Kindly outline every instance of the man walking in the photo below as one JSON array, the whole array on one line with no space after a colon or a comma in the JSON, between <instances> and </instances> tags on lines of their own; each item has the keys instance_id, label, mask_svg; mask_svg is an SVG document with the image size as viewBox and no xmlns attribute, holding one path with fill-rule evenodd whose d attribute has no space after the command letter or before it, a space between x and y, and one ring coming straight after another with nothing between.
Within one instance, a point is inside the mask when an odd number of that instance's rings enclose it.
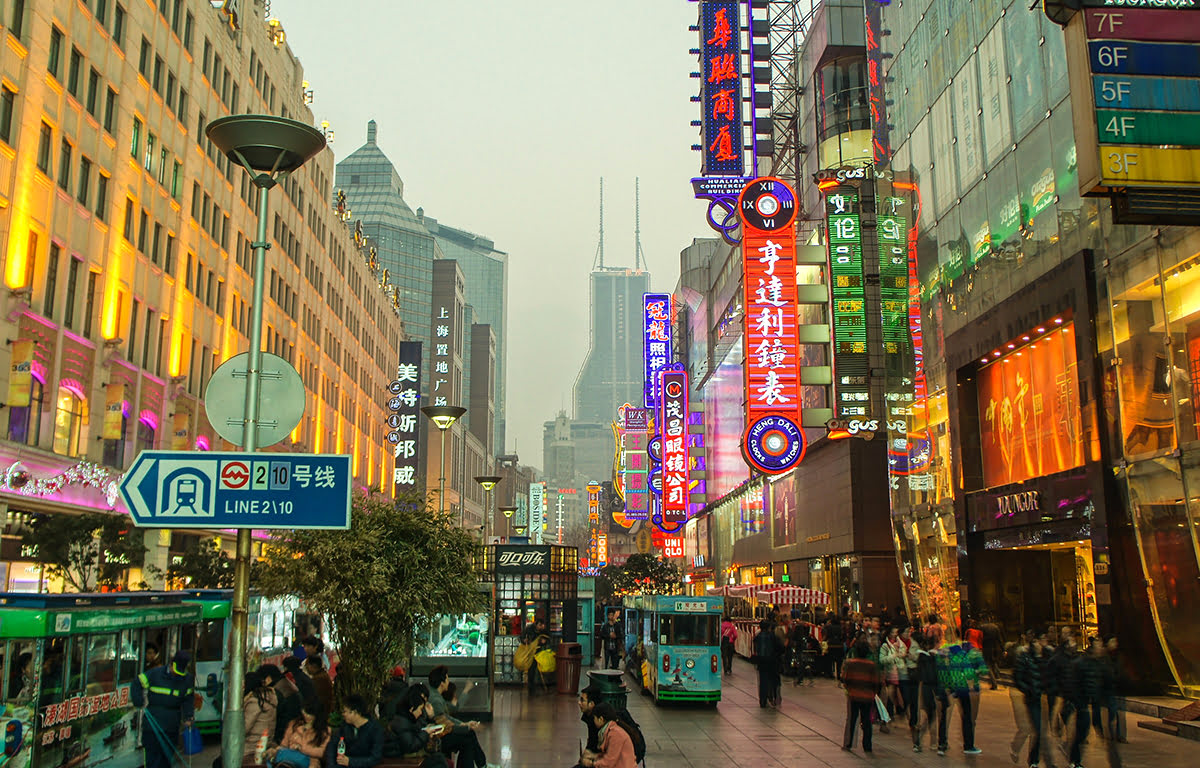
<instances>
[{"instance_id":1,"label":"man walking","mask_svg":"<svg viewBox=\"0 0 1200 768\"><path fill-rule=\"evenodd\" d=\"M876 697L880 689L881 680L877 664L873 659L870 645L865 637L860 637L853 647L851 657L845 660L842 666L842 680L846 689L848 708L842 749L850 751L853 747L856 723L861 721L862 735L862 748L864 753L872 753L872 717Z\"/></svg>"},{"instance_id":2,"label":"man walking","mask_svg":"<svg viewBox=\"0 0 1200 768\"><path fill-rule=\"evenodd\" d=\"M723 619L721 625L721 651L724 675L728 675L732 674L732 665L735 649L735 645L738 635L738 631L728 614Z\"/></svg>"},{"instance_id":3,"label":"man walking","mask_svg":"<svg viewBox=\"0 0 1200 768\"><path fill-rule=\"evenodd\" d=\"M1014 673L1015 683L1018 693L1012 697L1017 730L1010 748L1010 755L1014 763L1019 762L1020 751L1025 741L1029 738L1028 766L1035 768L1039 765L1042 734L1042 702L1044 658L1042 652L1045 635L1037 636L1033 629L1027 633L1027 645L1019 648Z\"/></svg>"},{"instance_id":4,"label":"man walking","mask_svg":"<svg viewBox=\"0 0 1200 768\"><path fill-rule=\"evenodd\" d=\"M607 622L603 629L604 667L608 669L619 669L621 656L624 646L624 629L619 617L619 611L609 611Z\"/></svg>"},{"instance_id":5,"label":"man walking","mask_svg":"<svg viewBox=\"0 0 1200 768\"><path fill-rule=\"evenodd\" d=\"M980 681L987 671L981 651L971 643L965 641L948 648L942 667L944 686L959 704L963 741L963 753L969 755L977 755L983 752L975 746L974 737L975 721L980 693Z\"/></svg>"},{"instance_id":6,"label":"man walking","mask_svg":"<svg viewBox=\"0 0 1200 768\"><path fill-rule=\"evenodd\" d=\"M182 728L190 726L194 715L194 701L192 679L188 674L191 657L187 651L180 650L174 656L170 664L148 669L134 679L131 691L132 702L138 707L145 707L142 734L146 768L169 768Z\"/></svg>"},{"instance_id":7,"label":"man walking","mask_svg":"<svg viewBox=\"0 0 1200 768\"><path fill-rule=\"evenodd\" d=\"M780 704L780 658L782 649L769 618L760 621L760 630L754 639L754 658L758 673L760 708L766 708L769 704L774 708Z\"/></svg>"}]
</instances>

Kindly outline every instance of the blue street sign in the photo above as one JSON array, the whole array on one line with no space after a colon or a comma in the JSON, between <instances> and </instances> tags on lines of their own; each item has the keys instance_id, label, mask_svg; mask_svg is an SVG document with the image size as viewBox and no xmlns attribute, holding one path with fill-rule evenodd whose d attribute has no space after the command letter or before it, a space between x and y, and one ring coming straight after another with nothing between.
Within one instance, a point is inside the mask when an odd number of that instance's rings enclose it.
<instances>
[{"instance_id":1,"label":"blue street sign","mask_svg":"<svg viewBox=\"0 0 1200 768\"><path fill-rule=\"evenodd\" d=\"M351 492L350 455L327 455L186 451L142 451L121 481L120 492L136 526L159 527L285 529L347 529L350 525Z\"/></svg>"}]
</instances>

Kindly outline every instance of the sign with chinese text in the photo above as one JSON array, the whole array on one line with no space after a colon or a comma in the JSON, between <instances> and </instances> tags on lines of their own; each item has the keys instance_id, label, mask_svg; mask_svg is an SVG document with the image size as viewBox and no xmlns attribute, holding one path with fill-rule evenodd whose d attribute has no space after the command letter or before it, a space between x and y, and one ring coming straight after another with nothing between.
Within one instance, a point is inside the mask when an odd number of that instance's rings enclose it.
<instances>
[{"instance_id":1,"label":"sign with chinese text","mask_svg":"<svg viewBox=\"0 0 1200 768\"><path fill-rule=\"evenodd\" d=\"M529 546L507 547L497 546L495 550L496 560L495 568L497 572L514 573L549 573L551 562L549 545L543 546Z\"/></svg>"},{"instance_id":2,"label":"sign with chinese text","mask_svg":"<svg viewBox=\"0 0 1200 768\"><path fill-rule=\"evenodd\" d=\"M673 329L672 322L672 294L645 293L644 298L644 404L647 409L656 408L658 403L658 389L661 371L671 362Z\"/></svg>"},{"instance_id":3,"label":"sign with chinese text","mask_svg":"<svg viewBox=\"0 0 1200 768\"><path fill-rule=\"evenodd\" d=\"M459 405L456 398L452 403L455 385L451 373L453 366L453 356L458 337L454 313L444 305L440 306L435 305L433 311L433 353L431 357L430 394L431 404L436 406Z\"/></svg>"},{"instance_id":4,"label":"sign with chinese text","mask_svg":"<svg viewBox=\"0 0 1200 768\"><path fill-rule=\"evenodd\" d=\"M880 44L883 30L882 19L882 4L875 2L867 2L865 13L865 29L868 78L868 102L871 114L872 144L874 162L877 166L889 164L891 153L886 103L884 57Z\"/></svg>"},{"instance_id":5,"label":"sign with chinese text","mask_svg":"<svg viewBox=\"0 0 1200 768\"><path fill-rule=\"evenodd\" d=\"M650 502L648 445L650 436L646 429L636 430L627 426L622 435L622 473L625 508L624 516L627 521L646 520L649 514Z\"/></svg>"},{"instance_id":6,"label":"sign with chinese text","mask_svg":"<svg viewBox=\"0 0 1200 768\"><path fill-rule=\"evenodd\" d=\"M835 390L837 399L835 413L838 418L862 417L870 415L868 376L869 372L860 209L860 197L856 190L839 186L826 190L825 202L828 231L834 339L833 351L836 380Z\"/></svg>"},{"instance_id":7,"label":"sign with chinese text","mask_svg":"<svg viewBox=\"0 0 1200 768\"><path fill-rule=\"evenodd\" d=\"M540 540L544 517L545 501L545 486L539 482L534 482L530 484L529 496L528 525L531 532L536 531L534 538Z\"/></svg>"},{"instance_id":8,"label":"sign with chinese text","mask_svg":"<svg viewBox=\"0 0 1200 768\"><path fill-rule=\"evenodd\" d=\"M689 450L687 437L688 395L688 380L686 370L666 370L661 375L662 402L660 416L662 448L662 521L664 527L670 530L676 530L678 525L686 522L689 486Z\"/></svg>"},{"instance_id":9,"label":"sign with chinese text","mask_svg":"<svg viewBox=\"0 0 1200 768\"><path fill-rule=\"evenodd\" d=\"M416 490L417 486L419 459L420 385L422 358L422 343L418 341L406 341L399 344L399 359L396 378L389 384L388 391L387 441L392 446L395 462L393 476L393 482L397 492Z\"/></svg>"},{"instance_id":10,"label":"sign with chinese text","mask_svg":"<svg viewBox=\"0 0 1200 768\"><path fill-rule=\"evenodd\" d=\"M796 212L796 195L784 181L766 176L745 185L737 207L743 222L742 254L745 319L745 378L746 430L743 436L743 455L751 467L768 475L787 472L802 460L806 446L801 424L800 360L797 340L798 322L796 295L795 233L793 224Z\"/></svg>"},{"instance_id":11,"label":"sign with chinese text","mask_svg":"<svg viewBox=\"0 0 1200 768\"><path fill-rule=\"evenodd\" d=\"M743 90L740 3L736 0L702 0L699 4L700 22L700 60L703 158L701 172L702 176L743 176L745 171L745 147L743 125Z\"/></svg>"},{"instance_id":12,"label":"sign with chinese text","mask_svg":"<svg viewBox=\"0 0 1200 768\"><path fill-rule=\"evenodd\" d=\"M588 522L594 526L599 524L599 514L601 487L599 483L589 483L587 487L588 497Z\"/></svg>"}]
</instances>

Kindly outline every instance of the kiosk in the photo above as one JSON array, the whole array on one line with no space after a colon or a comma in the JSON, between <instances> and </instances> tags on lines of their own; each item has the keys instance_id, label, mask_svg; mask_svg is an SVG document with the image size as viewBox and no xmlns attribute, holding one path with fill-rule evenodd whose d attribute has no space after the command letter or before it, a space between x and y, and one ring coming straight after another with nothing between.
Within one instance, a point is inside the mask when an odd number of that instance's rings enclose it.
<instances>
[{"instance_id":1,"label":"kiosk","mask_svg":"<svg viewBox=\"0 0 1200 768\"><path fill-rule=\"evenodd\" d=\"M575 547L551 545L490 545L484 552L484 567L494 587L494 622L493 677L495 684L522 684L525 674L514 667L513 659L524 628L540 620L546 623L545 633L550 636L552 650L562 642L577 643L578 623L578 553Z\"/></svg>"}]
</instances>

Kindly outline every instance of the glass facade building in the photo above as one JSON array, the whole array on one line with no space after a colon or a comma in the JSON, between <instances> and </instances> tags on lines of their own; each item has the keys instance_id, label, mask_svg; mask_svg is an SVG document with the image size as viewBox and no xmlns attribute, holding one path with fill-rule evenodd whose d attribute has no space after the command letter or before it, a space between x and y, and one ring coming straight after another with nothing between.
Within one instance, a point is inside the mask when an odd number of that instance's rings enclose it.
<instances>
[{"instance_id":1,"label":"glass facade building","mask_svg":"<svg viewBox=\"0 0 1200 768\"><path fill-rule=\"evenodd\" d=\"M1197 401L1200 390L1200 234L1192 228L1115 225L1107 200L1080 196L1063 30L1027 3L1004 0L905 0L882 7L881 45L886 69L892 190L909 196L919 217L909 233L911 356L906 367L888 370L886 390L909 404L907 418L889 423L893 529L910 612L995 616L1009 634L1047 624L1119 636L1128 656L1142 660L1135 677L1194 691L1200 682L1200 618L1190 609L1200 597L1197 526L1200 521L1200 450Z\"/></svg>"}]
</instances>

